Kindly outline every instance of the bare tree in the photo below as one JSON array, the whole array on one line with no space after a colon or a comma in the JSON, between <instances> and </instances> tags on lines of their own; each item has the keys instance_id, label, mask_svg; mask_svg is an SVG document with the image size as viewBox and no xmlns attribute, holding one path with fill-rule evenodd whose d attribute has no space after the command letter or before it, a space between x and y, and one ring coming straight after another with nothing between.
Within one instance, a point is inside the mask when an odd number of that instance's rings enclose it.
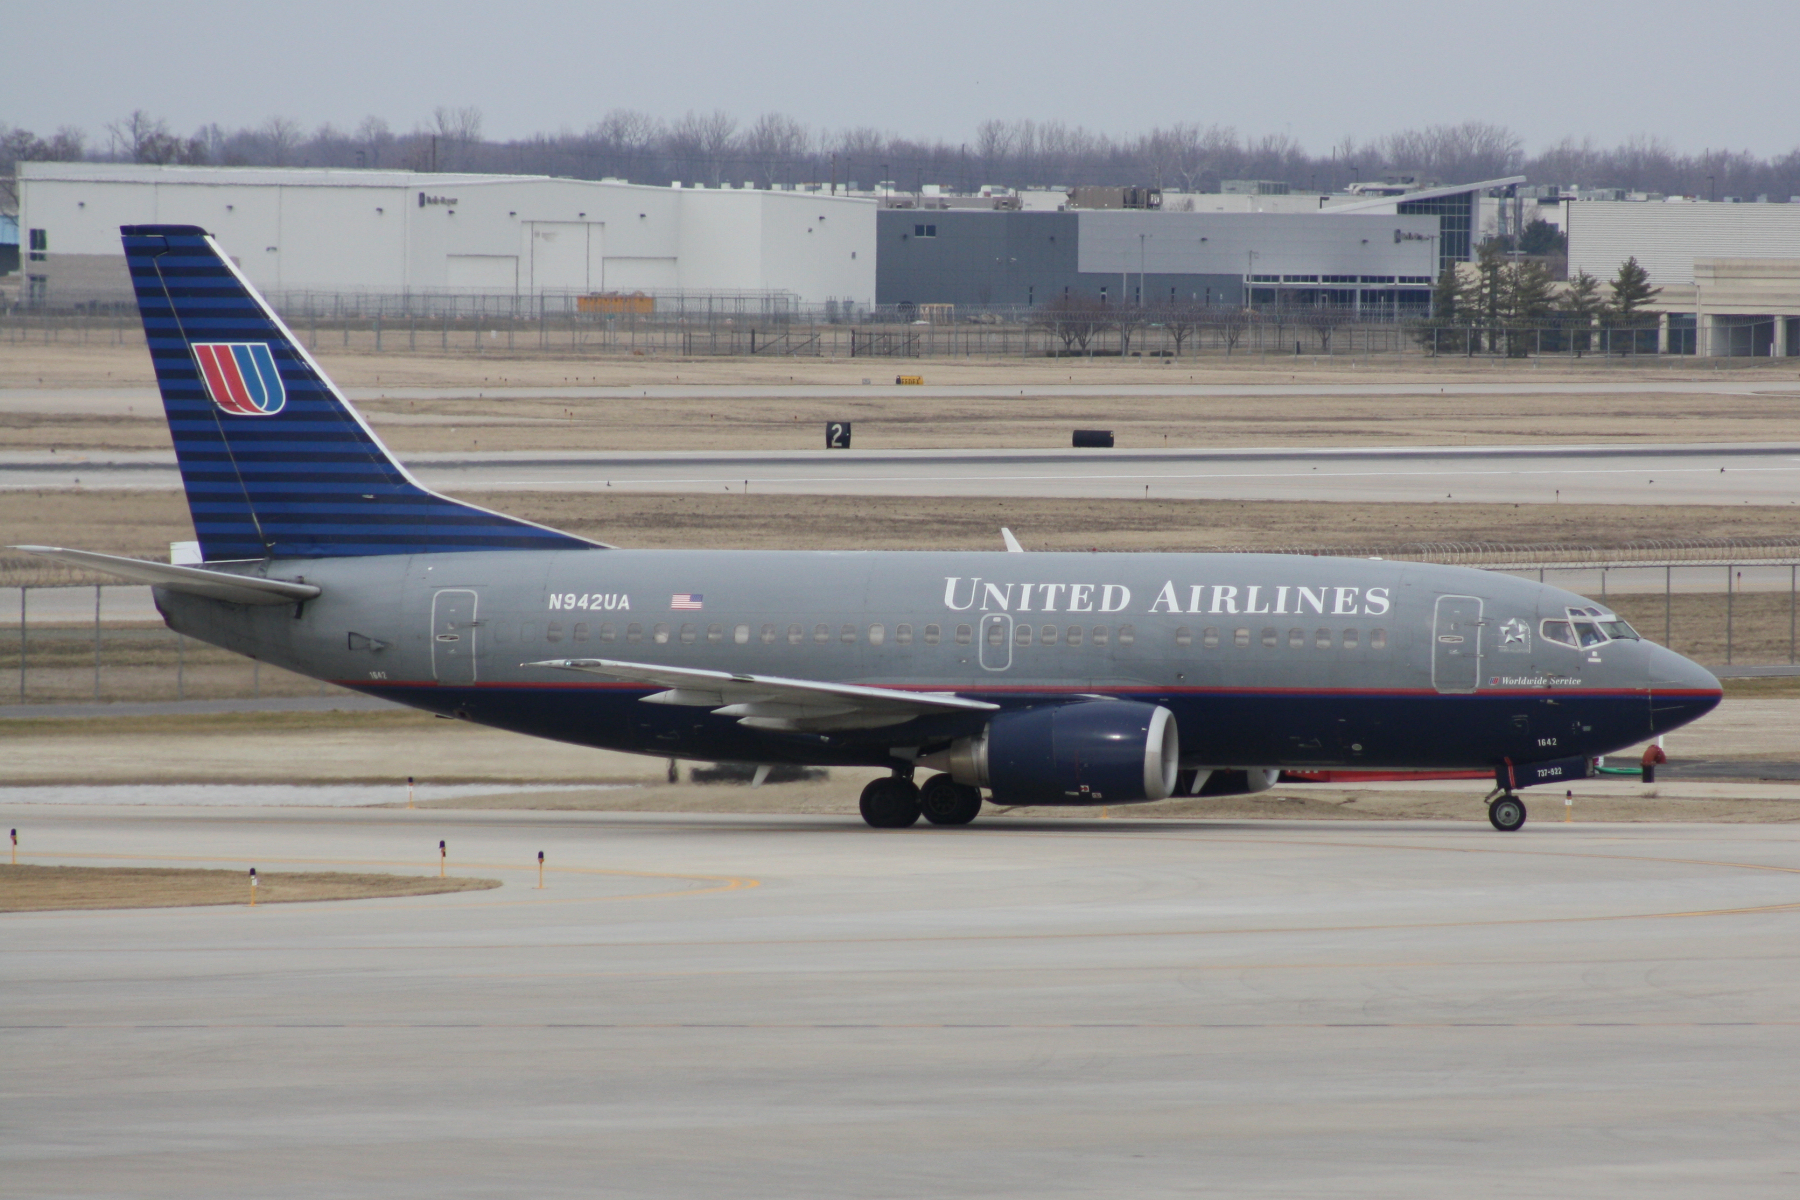
<instances>
[{"instance_id":1,"label":"bare tree","mask_svg":"<svg viewBox=\"0 0 1800 1200\"><path fill-rule=\"evenodd\" d=\"M364 156L364 165L373 168L382 167L385 158L392 160L396 140L386 121L371 114L360 123L354 135L354 142Z\"/></svg>"},{"instance_id":2,"label":"bare tree","mask_svg":"<svg viewBox=\"0 0 1800 1200\"><path fill-rule=\"evenodd\" d=\"M1202 322L1213 331L1218 341L1225 349L1228 356L1233 352L1256 318L1254 311L1248 308L1232 305L1208 306Z\"/></svg>"},{"instance_id":3,"label":"bare tree","mask_svg":"<svg viewBox=\"0 0 1800 1200\"><path fill-rule=\"evenodd\" d=\"M1032 311L1031 320L1034 325L1047 329L1062 342L1064 355L1074 352L1087 353L1093 339L1112 324L1113 314L1107 306L1086 295L1065 294Z\"/></svg>"},{"instance_id":4,"label":"bare tree","mask_svg":"<svg viewBox=\"0 0 1800 1200\"><path fill-rule=\"evenodd\" d=\"M433 110L432 134L438 139L438 168L445 170L467 170L473 167L473 148L482 142L482 111L474 106L455 107L439 106Z\"/></svg>"},{"instance_id":5,"label":"bare tree","mask_svg":"<svg viewBox=\"0 0 1800 1200\"><path fill-rule=\"evenodd\" d=\"M704 179L715 186L723 181L730 154L735 147L736 120L722 110L703 115L690 111L669 128L668 142L671 155L686 167L690 178Z\"/></svg>"},{"instance_id":6,"label":"bare tree","mask_svg":"<svg viewBox=\"0 0 1800 1200\"><path fill-rule=\"evenodd\" d=\"M287 166L293 164L296 152L301 143L302 135L298 122L292 119L273 115L264 122L259 131L263 139L267 164L274 166Z\"/></svg>"},{"instance_id":7,"label":"bare tree","mask_svg":"<svg viewBox=\"0 0 1800 1200\"><path fill-rule=\"evenodd\" d=\"M744 136L743 151L749 160L749 167L756 172L764 186L772 186L778 181L792 181L794 169L806 155L810 147L811 138L806 128L793 119L779 113L768 113L761 116Z\"/></svg>"}]
</instances>

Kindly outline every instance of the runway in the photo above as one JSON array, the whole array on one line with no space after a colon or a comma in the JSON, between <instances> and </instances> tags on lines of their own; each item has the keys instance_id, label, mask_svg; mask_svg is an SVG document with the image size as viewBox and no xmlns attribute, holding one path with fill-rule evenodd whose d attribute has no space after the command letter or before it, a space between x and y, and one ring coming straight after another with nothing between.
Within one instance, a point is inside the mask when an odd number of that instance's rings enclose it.
<instances>
[{"instance_id":1,"label":"runway","mask_svg":"<svg viewBox=\"0 0 1800 1200\"><path fill-rule=\"evenodd\" d=\"M514 490L604 493L609 490L776 494L1135 498L1312 501L1639 504L1800 504L1800 445L1776 443L1635 444L1338 449L1149 450L809 451L583 453L541 452L425 453L408 456L407 465L424 483L444 491ZM63 487L172 489L180 486L172 454L145 452L70 456L31 451L0 453L0 489Z\"/></svg>"},{"instance_id":2,"label":"runway","mask_svg":"<svg viewBox=\"0 0 1800 1200\"><path fill-rule=\"evenodd\" d=\"M586 1196L1498 1195L1789 1196L1800 1168L1796 1090L1800 832L1786 826L1531 825L1508 837L1479 824L987 820L967 830L869 831L848 818L689 817L424 811L11 809L32 861L433 871L442 837L454 872L503 879L496 892L336 904L7 916L3 1164L11 1193L36 1196ZM552 869L540 893L531 863L542 848Z\"/></svg>"}]
</instances>

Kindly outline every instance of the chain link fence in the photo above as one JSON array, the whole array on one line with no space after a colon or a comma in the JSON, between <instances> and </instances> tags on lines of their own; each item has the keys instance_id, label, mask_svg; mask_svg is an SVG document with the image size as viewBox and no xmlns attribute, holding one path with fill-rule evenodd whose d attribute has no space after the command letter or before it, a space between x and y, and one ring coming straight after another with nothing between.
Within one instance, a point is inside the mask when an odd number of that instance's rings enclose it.
<instances>
[{"instance_id":1,"label":"chain link fence","mask_svg":"<svg viewBox=\"0 0 1800 1200\"><path fill-rule=\"evenodd\" d=\"M1676 338L1661 350L1655 325L1632 329L1547 324L1504 327L1437 323L1427 319L1335 310L1244 310L1219 307L1210 313L1167 315L1152 309L1074 314L1043 308L857 305L847 301L808 305L781 294L722 294L656 298L652 311L583 311L581 296L401 295L295 292L273 301L308 349L363 354L580 357L614 356L888 358L1129 358L1171 361L1242 357L1340 360L1473 357L1517 360L1692 358L1693 340ZM77 310L0 312L0 343L19 345L144 345L138 315L127 306L97 303Z\"/></svg>"}]
</instances>

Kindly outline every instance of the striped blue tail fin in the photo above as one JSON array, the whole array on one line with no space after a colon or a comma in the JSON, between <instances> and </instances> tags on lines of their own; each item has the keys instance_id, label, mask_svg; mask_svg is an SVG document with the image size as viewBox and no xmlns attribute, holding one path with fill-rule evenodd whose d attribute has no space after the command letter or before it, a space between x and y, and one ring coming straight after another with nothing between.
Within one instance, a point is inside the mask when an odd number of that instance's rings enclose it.
<instances>
[{"instance_id":1,"label":"striped blue tail fin","mask_svg":"<svg viewBox=\"0 0 1800 1200\"><path fill-rule=\"evenodd\" d=\"M124 247L196 532L206 561L294 557L333 557L485 550L599 548L600 544L440 496L419 484L395 459L205 230L190 226L123 226Z\"/></svg>"}]
</instances>

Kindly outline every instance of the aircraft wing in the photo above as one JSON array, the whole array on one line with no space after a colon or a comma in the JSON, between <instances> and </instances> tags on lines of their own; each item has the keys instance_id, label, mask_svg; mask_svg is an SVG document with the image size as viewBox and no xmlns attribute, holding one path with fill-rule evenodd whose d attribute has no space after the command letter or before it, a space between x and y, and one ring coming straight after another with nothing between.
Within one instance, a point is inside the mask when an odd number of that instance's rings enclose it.
<instances>
[{"instance_id":1,"label":"aircraft wing","mask_svg":"<svg viewBox=\"0 0 1800 1200\"><path fill-rule=\"evenodd\" d=\"M874 728L901 723L926 714L966 711L995 711L999 706L942 692L921 692L599 659L557 659L523 665L587 672L661 686L668 689L642 698L645 702L709 708L718 715L736 717L744 726L781 731L815 731Z\"/></svg>"},{"instance_id":2,"label":"aircraft wing","mask_svg":"<svg viewBox=\"0 0 1800 1200\"><path fill-rule=\"evenodd\" d=\"M319 586L293 581L272 579L198 567L175 565L65 548L28 545L8 547L87 569L107 573L137 583L164 587L174 591L250 605L271 605L292 604L314 598L321 594Z\"/></svg>"}]
</instances>

